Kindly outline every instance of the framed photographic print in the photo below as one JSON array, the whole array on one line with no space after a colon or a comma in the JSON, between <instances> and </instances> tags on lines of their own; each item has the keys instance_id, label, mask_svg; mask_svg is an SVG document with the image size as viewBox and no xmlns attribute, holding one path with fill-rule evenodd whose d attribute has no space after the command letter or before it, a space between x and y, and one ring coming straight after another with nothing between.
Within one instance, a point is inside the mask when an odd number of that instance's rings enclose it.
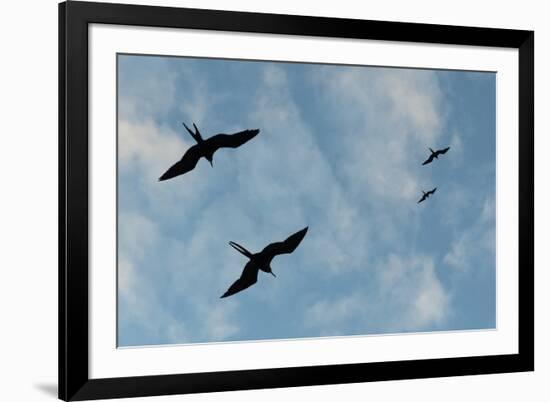
<instances>
[{"instance_id":1,"label":"framed photographic print","mask_svg":"<svg viewBox=\"0 0 550 402\"><path fill-rule=\"evenodd\" d=\"M527 31L81 2L59 4L60 249L59 258L59 398L79 400L525 371L534 370L533 260L534 32Z\"/></svg>"}]
</instances>

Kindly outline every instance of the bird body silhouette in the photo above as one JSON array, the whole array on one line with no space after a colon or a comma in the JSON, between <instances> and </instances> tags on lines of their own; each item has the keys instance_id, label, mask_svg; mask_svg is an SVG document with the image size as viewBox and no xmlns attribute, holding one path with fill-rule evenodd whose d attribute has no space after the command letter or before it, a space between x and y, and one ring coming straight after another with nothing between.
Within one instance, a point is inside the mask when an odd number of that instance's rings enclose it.
<instances>
[{"instance_id":1,"label":"bird body silhouette","mask_svg":"<svg viewBox=\"0 0 550 402\"><path fill-rule=\"evenodd\" d=\"M278 255L292 253L299 245L307 233L308 227L307 227L289 236L285 241L272 243L267 246L261 251L257 253L252 253L240 245L234 242L229 242L230 245L242 254L250 259L245 266L241 275L220 298L224 298L239 292L251 286L257 282L258 273L260 270L264 272L269 273L275 276L270 265L274 257Z\"/></svg>"},{"instance_id":2,"label":"bird body silhouette","mask_svg":"<svg viewBox=\"0 0 550 402\"><path fill-rule=\"evenodd\" d=\"M260 129L246 130L232 134L225 134L221 133L213 136L205 140L200 133L196 125L193 122L194 132L192 131L183 123L186 129L197 143L188 149L181 159L169 168L159 179L159 181L167 180L186 173L194 169L200 159L203 157L209 161L213 167L213 156L216 151L221 148L237 148L253 138L259 133Z\"/></svg>"},{"instance_id":3,"label":"bird body silhouette","mask_svg":"<svg viewBox=\"0 0 550 402\"><path fill-rule=\"evenodd\" d=\"M434 194L437 188L437 187L431 190L426 192L422 191L423 192L423 196L422 197L417 203L420 203L427 199L430 195Z\"/></svg>"},{"instance_id":4,"label":"bird body silhouette","mask_svg":"<svg viewBox=\"0 0 550 402\"><path fill-rule=\"evenodd\" d=\"M450 148L451 147L448 147L443 149L435 151L433 149L429 148L430 152L431 150L431 154L428 158L428 159L423 162L422 165L425 165L431 163L434 159L438 159L439 155L442 155L446 153Z\"/></svg>"}]
</instances>

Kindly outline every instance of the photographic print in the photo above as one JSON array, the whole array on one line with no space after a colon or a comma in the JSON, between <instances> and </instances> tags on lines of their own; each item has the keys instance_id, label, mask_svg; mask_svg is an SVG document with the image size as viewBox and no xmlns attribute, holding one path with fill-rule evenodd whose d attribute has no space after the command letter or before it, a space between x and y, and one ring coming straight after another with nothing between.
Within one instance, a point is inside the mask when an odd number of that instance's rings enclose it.
<instances>
[{"instance_id":1,"label":"photographic print","mask_svg":"<svg viewBox=\"0 0 550 402\"><path fill-rule=\"evenodd\" d=\"M523 30L367 20L73 1L59 4L59 282L58 358L59 398L66 400L120 398L534 371L534 31Z\"/></svg>"},{"instance_id":2,"label":"photographic print","mask_svg":"<svg viewBox=\"0 0 550 402\"><path fill-rule=\"evenodd\" d=\"M490 330L496 328L495 194L496 186L496 73L488 72L205 58L117 54L117 343L119 347L412 333L438 331Z\"/></svg>"}]
</instances>

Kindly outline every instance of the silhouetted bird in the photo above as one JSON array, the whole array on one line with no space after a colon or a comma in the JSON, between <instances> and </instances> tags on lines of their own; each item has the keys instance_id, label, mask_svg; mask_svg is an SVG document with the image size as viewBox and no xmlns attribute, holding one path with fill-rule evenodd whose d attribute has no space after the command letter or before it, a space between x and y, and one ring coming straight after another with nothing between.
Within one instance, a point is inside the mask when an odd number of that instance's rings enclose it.
<instances>
[{"instance_id":1,"label":"silhouetted bird","mask_svg":"<svg viewBox=\"0 0 550 402\"><path fill-rule=\"evenodd\" d=\"M265 247L261 252L253 254L240 245L234 242L228 242L231 246L250 259L245 266L239 279L235 281L221 297L224 298L239 292L255 284L257 280L259 270L275 275L272 271L270 264L274 257L281 254L290 254L296 249L306 234L308 227L290 236L285 240L281 242L272 243Z\"/></svg>"},{"instance_id":2,"label":"silhouetted bird","mask_svg":"<svg viewBox=\"0 0 550 402\"><path fill-rule=\"evenodd\" d=\"M206 158L213 167L213 154L220 148L237 148L253 138L261 131L257 129L251 130L246 130L233 134L218 134L204 140L194 122L195 134L183 123L186 129L195 140L197 144L189 148L180 160L168 169L159 179L160 182L186 173L193 170L201 157Z\"/></svg>"},{"instance_id":3,"label":"silhouetted bird","mask_svg":"<svg viewBox=\"0 0 550 402\"><path fill-rule=\"evenodd\" d=\"M422 191L423 193L423 195L422 198L417 202L420 203L427 199L430 195L434 194L437 188L437 187L427 192Z\"/></svg>"},{"instance_id":4,"label":"silhouetted bird","mask_svg":"<svg viewBox=\"0 0 550 402\"><path fill-rule=\"evenodd\" d=\"M451 147L448 147L440 150L434 151L430 147L429 149L431 152L431 154L427 160L422 163L423 166L432 162L434 158L438 160L438 156L446 153L450 148Z\"/></svg>"}]
</instances>

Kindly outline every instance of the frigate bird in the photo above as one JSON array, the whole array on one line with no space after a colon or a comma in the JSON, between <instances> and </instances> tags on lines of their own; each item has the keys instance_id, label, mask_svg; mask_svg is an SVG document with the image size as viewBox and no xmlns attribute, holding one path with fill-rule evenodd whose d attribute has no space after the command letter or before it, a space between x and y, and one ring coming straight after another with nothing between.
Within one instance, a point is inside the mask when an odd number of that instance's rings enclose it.
<instances>
[{"instance_id":1,"label":"frigate bird","mask_svg":"<svg viewBox=\"0 0 550 402\"><path fill-rule=\"evenodd\" d=\"M434 194L437 188L437 187L427 192L422 191L423 195L421 199L417 202L420 203L427 199L430 195Z\"/></svg>"},{"instance_id":2,"label":"frigate bird","mask_svg":"<svg viewBox=\"0 0 550 402\"><path fill-rule=\"evenodd\" d=\"M253 138L259 133L260 129L246 130L232 134L225 134L221 133L213 136L207 139L203 139L195 123L193 125L195 132L192 131L183 123L186 129L197 143L189 148L180 160L170 167L159 179L159 181L167 180L186 173L194 169L200 158L205 157L213 167L213 156L216 151L221 148L237 148Z\"/></svg>"},{"instance_id":3,"label":"frigate bird","mask_svg":"<svg viewBox=\"0 0 550 402\"><path fill-rule=\"evenodd\" d=\"M433 149L429 148L429 149L431 152L431 154L426 161L423 162L422 165L425 165L430 163L435 159L433 158L438 159L438 156L444 154L451 148L449 147L443 149L435 151Z\"/></svg>"},{"instance_id":4,"label":"frigate bird","mask_svg":"<svg viewBox=\"0 0 550 402\"><path fill-rule=\"evenodd\" d=\"M290 254L296 249L306 235L307 227L289 236L286 240L279 242L271 243L258 253L253 254L242 246L234 242L229 242L230 245L242 254L246 256L249 260L245 266L239 279L238 278L220 298L224 298L239 292L255 284L257 280L259 270L271 274L276 277L270 265L274 257L281 254Z\"/></svg>"}]
</instances>

